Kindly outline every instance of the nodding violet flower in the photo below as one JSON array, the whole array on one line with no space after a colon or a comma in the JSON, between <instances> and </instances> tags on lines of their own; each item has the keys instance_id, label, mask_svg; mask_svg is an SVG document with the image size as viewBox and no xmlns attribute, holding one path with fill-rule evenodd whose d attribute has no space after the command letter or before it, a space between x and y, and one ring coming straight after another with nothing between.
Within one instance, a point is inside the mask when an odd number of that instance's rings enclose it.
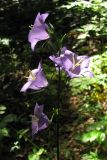
<instances>
[{"instance_id":1,"label":"nodding violet flower","mask_svg":"<svg viewBox=\"0 0 107 160\"><path fill-rule=\"evenodd\" d=\"M38 13L36 18L34 22L34 25L32 26L28 36L28 40L31 44L31 47L34 52L34 48L38 41L45 40L49 38L49 36L46 30L47 30L48 27L46 23L45 22L46 18L48 17L48 13L42 14Z\"/></svg>"},{"instance_id":2,"label":"nodding violet flower","mask_svg":"<svg viewBox=\"0 0 107 160\"><path fill-rule=\"evenodd\" d=\"M26 92L28 89L39 90L43 88L48 86L48 82L43 71L42 67L41 62L40 62L37 69L35 69L31 71L30 70L30 74L28 78L27 76L28 80L21 89L21 92Z\"/></svg>"},{"instance_id":3,"label":"nodding violet flower","mask_svg":"<svg viewBox=\"0 0 107 160\"><path fill-rule=\"evenodd\" d=\"M91 77L93 77L93 74L89 69L90 58L87 56L79 56L72 52L66 49L68 48L64 47L63 47L60 52L61 53L60 56L55 57L57 56L53 56L55 55L49 57L55 64L56 68L58 66L67 73L67 75L71 78L82 77L86 76Z\"/></svg>"},{"instance_id":4,"label":"nodding violet flower","mask_svg":"<svg viewBox=\"0 0 107 160\"><path fill-rule=\"evenodd\" d=\"M34 115L32 115L32 136L37 133L37 132L42 130L48 127L49 123L49 119L48 118L43 112L44 105L43 107L43 105L39 105L36 103L34 110Z\"/></svg>"}]
</instances>

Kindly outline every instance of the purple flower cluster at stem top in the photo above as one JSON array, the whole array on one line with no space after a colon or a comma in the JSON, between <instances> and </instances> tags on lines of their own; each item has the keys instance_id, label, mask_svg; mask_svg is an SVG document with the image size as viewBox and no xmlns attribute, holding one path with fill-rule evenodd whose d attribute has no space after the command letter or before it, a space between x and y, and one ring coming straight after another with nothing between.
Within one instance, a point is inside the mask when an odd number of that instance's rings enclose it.
<instances>
[{"instance_id":1,"label":"purple flower cluster at stem top","mask_svg":"<svg viewBox=\"0 0 107 160\"><path fill-rule=\"evenodd\" d=\"M37 134L37 132L42 130L48 127L49 123L49 119L48 118L43 112L44 105L43 107L43 105L39 105L36 103L34 110L34 115L32 115L32 136L35 134Z\"/></svg>"},{"instance_id":2,"label":"purple flower cluster at stem top","mask_svg":"<svg viewBox=\"0 0 107 160\"><path fill-rule=\"evenodd\" d=\"M43 88L48 86L48 82L43 71L42 67L41 62L40 62L37 69L35 69L31 71L30 72L30 76L29 74L28 80L21 89L21 92L26 92L28 89L39 90Z\"/></svg>"},{"instance_id":3,"label":"purple flower cluster at stem top","mask_svg":"<svg viewBox=\"0 0 107 160\"><path fill-rule=\"evenodd\" d=\"M91 77L93 77L93 73L90 71L89 66L90 60L88 56L82 55L84 56L79 56L69 50L68 51L66 47L63 47L59 52L57 56L53 55L52 55L49 57L54 63L56 67L60 67L60 69L65 71L70 78L82 77L86 76ZM34 22L34 25L32 26L28 36L28 40L31 44L31 48L34 52L35 44L36 46L37 42L48 39L50 37L47 31L48 30L48 26L45 22L46 18L48 17L48 13L46 13L42 14L38 13ZM41 62L40 62L37 69L35 69L31 70L28 78L26 83L25 83L21 89L21 92L25 92L29 89L37 90L41 90L43 88L48 86L48 82L43 71ZM34 110L34 115L32 115L32 136L42 130L48 127L49 123L49 120L47 116L43 113L43 109L44 107L43 105L39 105L36 103Z\"/></svg>"},{"instance_id":4,"label":"purple flower cluster at stem top","mask_svg":"<svg viewBox=\"0 0 107 160\"><path fill-rule=\"evenodd\" d=\"M90 60L88 56L79 56L69 50L68 51L66 47L63 47L60 52L60 55L58 56L54 56L54 55L49 57L55 64L56 68L58 66L67 73L67 75L71 78L82 77L86 76L91 77L93 77L93 73L89 70L89 64Z\"/></svg>"},{"instance_id":5,"label":"purple flower cluster at stem top","mask_svg":"<svg viewBox=\"0 0 107 160\"><path fill-rule=\"evenodd\" d=\"M34 52L34 48L38 41L45 40L49 38L49 36L47 32L48 27L46 23L45 22L46 18L48 17L48 13L42 14L38 13L38 14L34 22L34 24L30 31L28 36L28 40L31 44L31 47Z\"/></svg>"}]
</instances>

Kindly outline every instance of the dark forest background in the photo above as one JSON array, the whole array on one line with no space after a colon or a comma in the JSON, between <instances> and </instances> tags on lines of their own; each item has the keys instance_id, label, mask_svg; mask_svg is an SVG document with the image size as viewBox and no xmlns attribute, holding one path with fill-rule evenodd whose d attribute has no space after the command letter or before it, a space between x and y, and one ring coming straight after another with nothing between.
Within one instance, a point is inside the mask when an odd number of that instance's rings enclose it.
<instances>
[{"instance_id":1,"label":"dark forest background","mask_svg":"<svg viewBox=\"0 0 107 160\"><path fill-rule=\"evenodd\" d=\"M48 11L49 15L46 23L51 23L54 27L55 31L59 37L65 34L67 35L63 45L80 55L89 55L91 60L90 67L94 74L93 78L70 79L62 72L61 90L61 100L60 127L60 150L61 160L107 160L107 4L106 0L79 0L75 1L71 0L1 0L0 3L0 50L0 159L9 160L56 160L56 133L55 128L56 122L54 117L52 124L47 129L40 132L32 139L31 134L31 117L35 103L44 104L45 108L44 112L51 118L53 110L57 103L56 101L57 97L57 73L52 62L48 59L49 55L55 53L45 45L43 46L43 42L39 42L34 53L31 50L28 40L29 27L33 22L38 12L44 13ZM22 86L26 81L25 77L27 74L29 69L33 69L37 67L38 63L42 57L44 71L49 82L49 86L42 92L30 92L23 94L19 92Z\"/></svg>"}]
</instances>

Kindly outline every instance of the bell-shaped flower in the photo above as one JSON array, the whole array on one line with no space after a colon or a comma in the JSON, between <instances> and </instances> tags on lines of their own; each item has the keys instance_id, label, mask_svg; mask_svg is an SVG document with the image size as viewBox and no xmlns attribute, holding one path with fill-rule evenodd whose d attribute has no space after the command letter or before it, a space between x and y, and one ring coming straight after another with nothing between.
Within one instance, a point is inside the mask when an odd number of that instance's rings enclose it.
<instances>
[{"instance_id":1,"label":"bell-shaped flower","mask_svg":"<svg viewBox=\"0 0 107 160\"><path fill-rule=\"evenodd\" d=\"M42 14L38 13L34 22L34 25L32 26L28 36L28 40L31 44L31 47L34 52L35 45L37 44L38 40L39 41L45 40L49 38L49 34L47 33L47 29L48 27L46 23L45 22L46 18L48 17L48 13Z\"/></svg>"},{"instance_id":2,"label":"bell-shaped flower","mask_svg":"<svg viewBox=\"0 0 107 160\"><path fill-rule=\"evenodd\" d=\"M48 86L48 82L43 71L42 67L41 62L40 62L37 69L31 70L30 73L29 77L27 77L28 79L29 80L25 83L21 89L21 92L25 92L29 89L37 90L41 90L43 88Z\"/></svg>"},{"instance_id":3,"label":"bell-shaped flower","mask_svg":"<svg viewBox=\"0 0 107 160\"><path fill-rule=\"evenodd\" d=\"M61 69L65 71L70 78L81 77L85 76L92 77L93 77L93 73L91 72L89 68L90 58L87 56L79 56L75 54L75 53L68 50L66 49L68 48L64 47L62 48L60 54L61 52L60 56L54 56L54 55L49 57L55 64L55 66L59 66Z\"/></svg>"},{"instance_id":4,"label":"bell-shaped flower","mask_svg":"<svg viewBox=\"0 0 107 160\"><path fill-rule=\"evenodd\" d=\"M43 113L43 110L44 106L43 105L39 105L36 103L34 110L34 115L32 115L32 137L35 133L36 134L40 131L48 127L49 123L49 120L47 116Z\"/></svg>"}]
</instances>

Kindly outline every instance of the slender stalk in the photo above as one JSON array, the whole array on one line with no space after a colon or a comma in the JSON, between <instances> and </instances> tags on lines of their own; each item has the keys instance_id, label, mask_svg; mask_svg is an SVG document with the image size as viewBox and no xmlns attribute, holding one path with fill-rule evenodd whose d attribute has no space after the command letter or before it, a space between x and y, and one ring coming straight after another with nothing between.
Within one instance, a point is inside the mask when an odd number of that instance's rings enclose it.
<instances>
[{"instance_id":1,"label":"slender stalk","mask_svg":"<svg viewBox=\"0 0 107 160\"><path fill-rule=\"evenodd\" d=\"M56 123L56 134L57 138L56 136L57 150L57 160L61 159L60 158L60 150L59 137L59 118L60 104L60 99L61 85L60 87L61 83L61 75L60 66L58 69L58 101L57 110Z\"/></svg>"}]
</instances>

